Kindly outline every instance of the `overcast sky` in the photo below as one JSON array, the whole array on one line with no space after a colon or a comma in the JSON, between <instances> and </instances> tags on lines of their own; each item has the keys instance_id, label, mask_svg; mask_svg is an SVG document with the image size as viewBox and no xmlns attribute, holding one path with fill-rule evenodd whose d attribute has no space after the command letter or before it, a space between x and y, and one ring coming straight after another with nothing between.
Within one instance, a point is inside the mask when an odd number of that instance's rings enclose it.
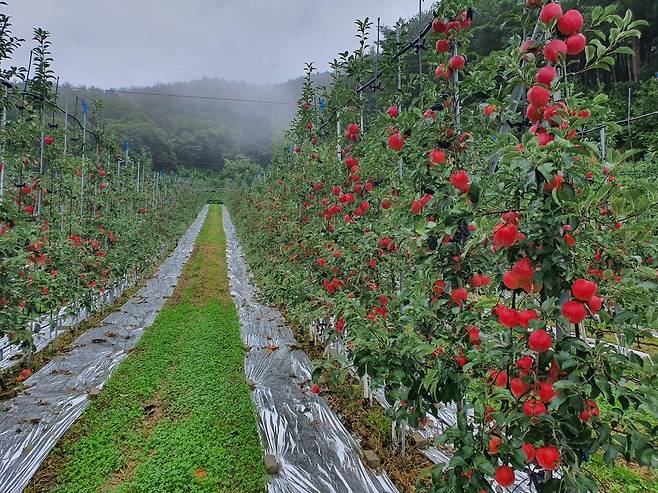
<instances>
[{"instance_id":1,"label":"overcast sky","mask_svg":"<svg viewBox=\"0 0 658 493\"><path fill-rule=\"evenodd\" d=\"M54 68L62 81L104 87L149 85L158 82L186 81L207 76L263 84L283 81L302 75L304 62L315 61L320 70L327 69L327 64L338 52L356 47L354 19L368 16L375 20L380 15L383 25L392 25L400 17L408 18L418 12L418 0L8 0L7 12L13 17L14 33L26 39L27 48L19 54L21 64L26 65L33 27L39 26L52 33ZM428 8L431 0L423 0Z\"/></svg>"}]
</instances>

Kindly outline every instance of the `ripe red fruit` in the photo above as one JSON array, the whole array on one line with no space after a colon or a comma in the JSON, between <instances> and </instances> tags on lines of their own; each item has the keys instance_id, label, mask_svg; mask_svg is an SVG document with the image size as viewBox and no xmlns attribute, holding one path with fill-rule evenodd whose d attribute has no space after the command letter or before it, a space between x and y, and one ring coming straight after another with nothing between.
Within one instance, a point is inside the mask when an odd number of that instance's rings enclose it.
<instances>
[{"instance_id":1,"label":"ripe red fruit","mask_svg":"<svg viewBox=\"0 0 658 493\"><path fill-rule=\"evenodd\" d=\"M500 323L504 326L508 328L513 328L519 325L518 314L516 310L508 308L501 305L497 307L496 312ZM505 281L507 286L507 281L504 277L504 283ZM517 289L515 288L510 288L511 289Z\"/></svg>"},{"instance_id":2,"label":"ripe red fruit","mask_svg":"<svg viewBox=\"0 0 658 493\"><path fill-rule=\"evenodd\" d=\"M422 209L422 205L420 201L418 200L413 200L411 207L411 213L414 215L419 215Z\"/></svg>"},{"instance_id":3,"label":"ripe red fruit","mask_svg":"<svg viewBox=\"0 0 658 493\"><path fill-rule=\"evenodd\" d=\"M439 39L436 43L436 51L439 53L445 53L449 51L450 49L450 44L449 40L445 39Z\"/></svg>"},{"instance_id":4,"label":"ripe red fruit","mask_svg":"<svg viewBox=\"0 0 658 493\"><path fill-rule=\"evenodd\" d=\"M523 310L518 312L517 317L519 325L524 328L528 328L530 321L539 319L538 313L534 310L530 309L528 310Z\"/></svg>"},{"instance_id":5,"label":"ripe red fruit","mask_svg":"<svg viewBox=\"0 0 658 493\"><path fill-rule=\"evenodd\" d=\"M391 118L397 118L399 115L399 111L397 107L398 106L391 106L387 111L387 112Z\"/></svg>"},{"instance_id":6,"label":"ripe red fruit","mask_svg":"<svg viewBox=\"0 0 658 493\"><path fill-rule=\"evenodd\" d=\"M536 123L542 120L542 113L541 109L531 104L527 107L526 113L526 117L532 122Z\"/></svg>"},{"instance_id":7,"label":"ripe red fruit","mask_svg":"<svg viewBox=\"0 0 658 493\"><path fill-rule=\"evenodd\" d=\"M600 411L598 406L596 402L592 400L586 399L584 402L585 409L579 414L580 421L586 422L590 420L592 416L600 416Z\"/></svg>"},{"instance_id":8,"label":"ripe red fruit","mask_svg":"<svg viewBox=\"0 0 658 493\"><path fill-rule=\"evenodd\" d=\"M526 394L530 390L531 386L523 381L521 378L513 378L510 382L510 388L513 395L516 399L518 399Z\"/></svg>"},{"instance_id":9,"label":"ripe red fruit","mask_svg":"<svg viewBox=\"0 0 658 493\"><path fill-rule=\"evenodd\" d=\"M556 3L547 3L542 9L539 16L539 20L545 24L550 23L554 18L562 15L562 10L560 5Z\"/></svg>"},{"instance_id":10,"label":"ripe red fruit","mask_svg":"<svg viewBox=\"0 0 658 493\"><path fill-rule=\"evenodd\" d=\"M491 369L489 375L489 380L495 382L496 387L506 387L508 379L508 375L506 371L497 369Z\"/></svg>"},{"instance_id":11,"label":"ripe red fruit","mask_svg":"<svg viewBox=\"0 0 658 493\"><path fill-rule=\"evenodd\" d=\"M400 151L404 146L404 138L401 136L399 132L396 132L390 136L389 141L388 143L390 148L395 151Z\"/></svg>"},{"instance_id":12,"label":"ripe red fruit","mask_svg":"<svg viewBox=\"0 0 658 493\"><path fill-rule=\"evenodd\" d=\"M446 30L446 23L441 19L439 18L435 18L432 24L432 28L433 32L438 33L444 33Z\"/></svg>"},{"instance_id":13,"label":"ripe red fruit","mask_svg":"<svg viewBox=\"0 0 658 493\"><path fill-rule=\"evenodd\" d=\"M514 471L511 467L507 466L498 466L495 472L495 479L498 484L504 487L509 487L513 485L515 481L515 476Z\"/></svg>"},{"instance_id":14,"label":"ripe red fruit","mask_svg":"<svg viewBox=\"0 0 658 493\"><path fill-rule=\"evenodd\" d=\"M568 37L566 41L567 50L567 54L573 56L580 54L585 48L587 41L585 37L582 33L578 33Z\"/></svg>"},{"instance_id":15,"label":"ripe red fruit","mask_svg":"<svg viewBox=\"0 0 658 493\"><path fill-rule=\"evenodd\" d=\"M389 209L391 206L391 201L387 199L383 199L381 203L382 210L383 209Z\"/></svg>"},{"instance_id":16,"label":"ripe red fruit","mask_svg":"<svg viewBox=\"0 0 658 493\"><path fill-rule=\"evenodd\" d=\"M511 212L506 212L500 215L502 221L509 224L513 224L518 226L519 224L520 213L516 211L509 211Z\"/></svg>"},{"instance_id":17,"label":"ripe red fruit","mask_svg":"<svg viewBox=\"0 0 658 493\"><path fill-rule=\"evenodd\" d=\"M586 311L584 306L581 302L573 300L569 300L562 305L562 315L571 323L576 324L582 322L586 317Z\"/></svg>"},{"instance_id":18,"label":"ripe red fruit","mask_svg":"<svg viewBox=\"0 0 658 493\"><path fill-rule=\"evenodd\" d=\"M492 104L488 104L488 105L484 107L483 111L483 115L486 117L488 117L490 116L497 111L497 107L496 106Z\"/></svg>"},{"instance_id":19,"label":"ripe red fruit","mask_svg":"<svg viewBox=\"0 0 658 493\"><path fill-rule=\"evenodd\" d=\"M563 237L565 242L567 246L571 248L575 246L576 244L576 240L574 236L570 234L565 234Z\"/></svg>"},{"instance_id":20,"label":"ripe red fruit","mask_svg":"<svg viewBox=\"0 0 658 493\"><path fill-rule=\"evenodd\" d=\"M543 147L547 145L554 140L554 136L546 132L542 132L537 134L537 138L539 145Z\"/></svg>"},{"instance_id":21,"label":"ripe red fruit","mask_svg":"<svg viewBox=\"0 0 658 493\"><path fill-rule=\"evenodd\" d=\"M555 391L551 382L543 381L539 383L539 390L538 395L541 400L545 403L549 403L556 397L560 394Z\"/></svg>"},{"instance_id":22,"label":"ripe red fruit","mask_svg":"<svg viewBox=\"0 0 658 493\"><path fill-rule=\"evenodd\" d=\"M601 310L603 303L603 299L595 295L593 295L588 301L587 303L590 309L593 313L596 313Z\"/></svg>"},{"instance_id":23,"label":"ripe red fruit","mask_svg":"<svg viewBox=\"0 0 658 493\"><path fill-rule=\"evenodd\" d=\"M534 360L531 356L527 355L526 355L517 360L515 364L519 368L523 369L524 370L529 370L532 366L534 364Z\"/></svg>"},{"instance_id":24,"label":"ripe red fruit","mask_svg":"<svg viewBox=\"0 0 658 493\"><path fill-rule=\"evenodd\" d=\"M49 146L53 144L54 142L54 138L51 136L45 136L44 139L44 143Z\"/></svg>"},{"instance_id":25,"label":"ripe red fruit","mask_svg":"<svg viewBox=\"0 0 658 493\"><path fill-rule=\"evenodd\" d=\"M357 158L350 156L349 156L345 159L345 163L346 167L351 168L353 168L359 165L359 162Z\"/></svg>"},{"instance_id":26,"label":"ripe red fruit","mask_svg":"<svg viewBox=\"0 0 658 493\"><path fill-rule=\"evenodd\" d=\"M549 102L551 94L549 90L545 87L541 85L535 85L529 89L527 94L527 98L530 104L536 107L540 107L544 106Z\"/></svg>"},{"instance_id":27,"label":"ripe red fruit","mask_svg":"<svg viewBox=\"0 0 658 493\"><path fill-rule=\"evenodd\" d=\"M534 272L534 267L533 267L531 259L527 258L522 258L514 264L511 271L516 275L522 280L529 279L531 280Z\"/></svg>"},{"instance_id":28,"label":"ripe red fruit","mask_svg":"<svg viewBox=\"0 0 658 493\"><path fill-rule=\"evenodd\" d=\"M465 65L465 60L464 56L460 55L455 55L450 59L449 64L449 68L453 70L458 70L462 69Z\"/></svg>"},{"instance_id":29,"label":"ripe red fruit","mask_svg":"<svg viewBox=\"0 0 658 493\"><path fill-rule=\"evenodd\" d=\"M479 346L481 342L480 337L480 331L478 327L474 326L470 326L466 328L469 336L469 343L476 346Z\"/></svg>"},{"instance_id":30,"label":"ripe red fruit","mask_svg":"<svg viewBox=\"0 0 658 493\"><path fill-rule=\"evenodd\" d=\"M468 363L468 359L462 355L459 355L454 357L454 359L457 364L462 368Z\"/></svg>"},{"instance_id":31,"label":"ripe red fruit","mask_svg":"<svg viewBox=\"0 0 658 493\"><path fill-rule=\"evenodd\" d=\"M23 369L20 373L18 377L16 377L16 381L20 383L20 382L24 382L26 380L32 375L32 371L28 369Z\"/></svg>"},{"instance_id":32,"label":"ripe red fruit","mask_svg":"<svg viewBox=\"0 0 658 493\"><path fill-rule=\"evenodd\" d=\"M314 384L311 387L311 393L315 394L319 394L321 390L319 386L320 385Z\"/></svg>"},{"instance_id":33,"label":"ripe red fruit","mask_svg":"<svg viewBox=\"0 0 658 493\"><path fill-rule=\"evenodd\" d=\"M551 335L543 329L539 329L531 333L528 339L528 347L533 351L539 353L545 352L550 349L553 341Z\"/></svg>"},{"instance_id":34,"label":"ripe red fruit","mask_svg":"<svg viewBox=\"0 0 658 493\"><path fill-rule=\"evenodd\" d=\"M442 280L438 280L434 282L432 289L433 293L437 296L441 296L444 292L446 283Z\"/></svg>"},{"instance_id":35,"label":"ripe red fruit","mask_svg":"<svg viewBox=\"0 0 658 493\"><path fill-rule=\"evenodd\" d=\"M471 185L469 176L467 172L463 170L452 173L450 179L452 186L458 190L463 194L468 193L470 190Z\"/></svg>"},{"instance_id":36,"label":"ripe red fruit","mask_svg":"<svg viewBox=\"0 0 658 493\"><path fill-rule=\"evenodd\" d=\"M451 292L451 298L452 302L459 306L462 306L464 301L468 300L468 292L465 288L461 287L463 288L457 288Z\"/></svg>"},{"instance_id":37,"label":"ripe red fruit","mask_svg":"<svg viewBox=\"0 0 658 493\"><path fill-rule=\"evenodd\" d=\"M554 118L560 111L564 111L564 105L557 103L559 104L548 105L544 110L543 114L543 118L552 126L558 126L558 122ZM559 174L555 176L560 176Z\"/></svg>"},{"instance_id":38,"label":"ripe red fruit","mask_svg":"<svg viewBox=\"0 0 658 493\"><path fill-rule=\"evenodd\" d=\"M561 40L552 40L545 44L543 52L545 59L550 62L554 63L558 61L561 55L565 55L567 52L567 46L565 42Z\"/></svg>"},{"instance_id":39,"label":"ripe red fruit","mask_svg":"<svg viewBox=\"0 0 658 493\"><path fill-rule=\"evenodd\" d=\"M559 18L557 25L559 32L565 36L571 36L581 31L583 27L583 18L579 11L571 9Z\"/></svg>"},{"instance_id":40,"label":"ripe red fruit","mask_svg":"<svg viewBox=\"0 0 658 493\"><path fill-rule=\"evenodd\" d=\"M526 456L526 463L530 463L535 457L535 449L533 445L529 443L525 442L521 447Z\"/></svg>"},{"instance_id":41,"label":"ripe red fruit","mask_svg":"<svg viewBox=\"0 0 658 493\"><path fill-rule=\"evenodd\" d=\"M489 454L493 455L498 454L500 445L502 444L502 440L498 437L497 436L493 436L489 441Z\"/></svg>"},{"instance_id":42,"label":"ripe red fruit","mask_svg":"<svg viewBox=\"0 0 658 493\"><path fill-rule=\"evenodd\" d=\"M470 282L471 286L475 287L479 287L483 285L482 282L480 274L475 274L471 277Z\"/></svg>"},{"instance_id":43,"label":"ripe red fruit","mask_svg":"<svg viewBox=\"0 0 658 493\"><path fill-rule=\"evenodd\" d=\"M429 154L430 162L433 164L442 164L445 162L446 158L446 154L444 151L437 149L432 149Z\"/></svg>"},{"instance_id":44,"label":"ripe red fruit","mask_svg":"<svg viewBox=\"0 0 658 493\"><path fill-rule=\"evenodd\" d=\"M519 233L518 228L512 224L508 224L496 229L494 233L494 243L498 246L509 247L515 244L518 238Z\"/></svg>"},{"instance_id":45,"label":"ripe red fruit","mask_svg":"<svg viewBox=\"0 0 658 493\"><path fill-rule=\"evenodd\" d=\"M597 287L597 283L584 279L576 279L572 285L572 292L575 298L581 301L588 302L596 293Z\"/></svg>"},{"instance_id":46,"label":"ripe red fruit","mask_svg":"<svg viewBox=\"0 0 658 493\"><path fill-rule=\"evenodd\" d=\"M540 69L536 75L535 79L536 83L545 85L549 87L553 80L557 77L557 73L556 69L552 66L545 66Z\"/></svg>"},{"instance_id":47,"label":"ripe red fruit","mask_svg":"<svg viewBox=\"0 0 658 493\"><path fill-rule=\"evenodd\" d=\"M520 49L522 53L527 53L536 50L536 46L535 48L536 42L532 39L525 39L521 44Z\"/></svg>"},{"instance_id":48,"label":"ripe red fruit","mask_svg":"<svg viewBox=\"0 0 658 493\"><path fill-rule=\"evenodd\" d=\"M547 470L552 470L556 469L559 465L560 461L560 455L559 451L555 445L551 445L547 447L541 447L536 449L535 453L538 464L543 468Z\"/></svg>"},{"instance_id":49,"label":"ripe red fruit","mask_svg":"<svg viewBox=\"0 0 658 493\"><path fill-rule=\"evenodd\" d=\"M445 64L441 63L442 64L439 64L435 70L435 76L438 78L447 78L451 76L453 71L445 67Z\"/></svg>"},{"instance_id":50,"label":"ripe red fruit","mask_svg":"<svg viewBox=\"0 0 658 493\"><path fill-rule=\"evenodd\" d=\"M563 176L559 174L555 174L552 178L550 182L544 184L544 190L549 191L551 191L555 189L560 190L564 181L564 176Z\"/></svg>"},{"instance_id":51,"label":"ripe red fruit","mask_svg":"<svg viewBox=\"0 0 658 493\"><path fill-rule=\"evenodd\" d=\"M535 417L540 416L546 414L546 406L542 401L533 399L529 399L524 402L523 409L523 413L527 416L531 417Z\"/></svg>"}]
</instances>

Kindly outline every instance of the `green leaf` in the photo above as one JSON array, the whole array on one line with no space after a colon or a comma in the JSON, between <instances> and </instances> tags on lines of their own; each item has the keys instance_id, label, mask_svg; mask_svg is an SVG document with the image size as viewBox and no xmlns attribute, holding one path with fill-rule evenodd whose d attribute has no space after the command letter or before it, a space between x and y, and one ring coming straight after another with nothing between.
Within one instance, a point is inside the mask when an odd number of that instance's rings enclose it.
<instances>
[{"instance_id":1,"label":"green leaf","mask_svg":"<svg viewBox=\"0 0 658 493\"><path fill-rule=\"evenodd\" d=\"M620 46L615 49L610 53L611 55L616 54L623 54L633 56L635 55L635 51L631 48L627 46Z\"/></svg>"}]
</instances>

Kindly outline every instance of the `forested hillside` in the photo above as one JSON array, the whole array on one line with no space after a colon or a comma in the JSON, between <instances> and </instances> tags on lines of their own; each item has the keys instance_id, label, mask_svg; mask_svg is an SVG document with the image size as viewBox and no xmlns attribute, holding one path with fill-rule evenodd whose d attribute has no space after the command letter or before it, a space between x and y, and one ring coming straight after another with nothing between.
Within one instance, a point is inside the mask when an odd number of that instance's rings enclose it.
<instances>
[{"instance_id":1,"label":"forested hillside","mask_svg":"<svg viewBox=\"0 0 658 493\"><path fill-rule=\"evenodd\" d=\"M82 99L99 102L99 107L94 106L111 128L127 138L135 150L145 147L151 152L155 166L169 170L178 164L216 171L222 168L227 157L244 154L261 164L266 164L271 156L272 141L288 123L293 114L302 83L301 79L271 86L256 86L214 78L200 80L157 85L152 87L120 89L116 92L100 91L94 89L65 87L60 89L60 107L68 98L70 111L80 116ZM237 101L211 99L216 97L243 100ZM280 104L251 102L245 100L276 102Z\"/></svg>"},{"instance_id":2,"label":"forested hillside","mask_svg":"<svg viewBox=\"0 0 658 493\"><path fill-rule=\"evenodd\" d=\"M272 157L272 146L294 114L295 104L299 98L303 82L302 77L283 83L259 86L216 78L161 84L152 87L123 88L111 93L81 88L60 88L60 106L68 98L71 111L76 112L76 98L102 101L102 113L110 128L127 137L134 149L146 148L151 152L155 166L164 170L183 165L209 170L222 170L226 159L244 155L265 167ZM615 55L616 63L611 71L599 70L578 76L583 90L595 90L600 85L608 86L611 110L624 119L628 109L628 89L632 88L631 113L637 115L650 111L658 94L658 83L654 74L658 72L658 6L655 1L622 0L617 3L620 15L630 8L638 18L649 21L649 27L642 27L642 37L631 42L636 56ZM507 45L510 32L518 32L518 19L509 14L517 0L479 0L474 9L473 50L480 58ZM401 36L407 40L431 19L432 14L426 11L419 25L418 17L404 22ZM638 145L656 147L645 132L653 132L653 121L636 123ZM567 7L577 5L585 14L598 5L611 5L609 0L582 0L562 3ZM384 27L381 47L395 50L395 28ZM410 74L418 71L417 55L412 49L405 58L404 70ZM328 85L330 73L314 75L316 85ZM229 98L271 102L226 101L211 98ZM365 51L374 57L374 44L365 45ZM353 40L345 39L345 47L349 48ZM171 95L193 96L193 98L175 97Z\"/></svg>"}]
</instances>

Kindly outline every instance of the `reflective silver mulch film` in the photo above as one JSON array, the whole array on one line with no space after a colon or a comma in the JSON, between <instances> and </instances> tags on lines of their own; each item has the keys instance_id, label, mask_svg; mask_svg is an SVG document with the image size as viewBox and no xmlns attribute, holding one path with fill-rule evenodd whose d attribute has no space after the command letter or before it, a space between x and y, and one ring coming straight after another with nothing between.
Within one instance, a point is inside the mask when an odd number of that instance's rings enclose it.
<instances>
[{"instance_id":1,"label":"reflective silver mulch film","mask_svg":"<svg viewBox=\"0 0 658 493\"><path fill-rule=\"evenodd\" d=\"M104 386L111 374L135 345L147 327L151 325L167 300L171 295L184 264L191 254L195 240L203 225L208 209L207 205L179 241L171 256L165 260L152 278L127 302L119 309L106 317L98 326L82 334L74 343L69 352L56 357L39 371L26 380L26 390L16 397L3 403L6 412L0 414L0 493L21 493L57 441L83 412L92 396Z\"/></svg>"},{"instance_id":2,"label":"reflective silver mulch film","mask_svg":"<svg viewBox=\"0 0 658 493\"><path fill-rule=\"evenodd\" d=\"M457 406L452 403L448 405L443 404L438 407L436 416L430 414L426 415L427 423L421 428L416 429L406 424L399 425L399 433L394 432L393 443L400 439L399 447L405 449L408 436L418 433L431 444L435 438L444 433L446 429L457 426ZM499 493L537 493L537 490L532 483L529 475L530 469L523 471L515 471L516 481L514 486L506 488L496 484L495 491ZM431 446L419 448L418 451L424 455L435 464L448 464L451 458L450 451ZM374 399L382 408L387 409L391 407L382 388L372 389L368 384L364 384L364 398ZM314 336L321 339L326 336L321 332L328 327L331 331L335 330L335 320L330 320L329 322L315 324L311 329ZM329 343L326 350L333 352L344 352L343 344ZM472 418L472 410L468 410L468 417ZM357 375L354 369L352 374Z\"/></svg>"},{"instance_id":3,"label":"reflective silver mulch film","mask_svg":"<svg viewBox=\"0 0 658 493\"><path fill-rule=\"evenodd\" d=\"M136 279L130 279L126 277L103 295L98 297L91 310L84 308L75 310L68 306L63 307L51 317L45 316L30 324L33 340L37 353L44 349L66 329L75 327L87 320L99 309L104 305L113 303L122 295L125 290L134 285ZM18 346L10 343L6 335L0 339L0 371L5 370L19 363L24 355L24 350Z\"/></svg>"},{"instance_id":4,"label":"reflective silver mulch film","mask_svg":"<svg viewBox=\"0 0 658 493\"><path fill-rule=\"evenodd\" d=\"M356 442L324 401L312 396L307 385L311 377L312 365L305 353L295 349L295 338L279 312L259 303L256 289L251 282L251 276L235 234L228 212L224 209L224 224L227 240L227 251L231 292L240 315L243 341L249 349L245 366L247 378L255 383L253 397L260 419L260 431L268 454L275 455L282 469L272 480L268 490L273 493L284 492L305 493L310 492L397 491L386 475L376 475L359 461ZM440 407L438 418L428 415L428 424L419 430L404 425L399 433L408 436L417 431L425 438L432 439L456 424L456 408L454 404ZM516 484L509 489L496 486L497 492L536 493L525 471L516 471ZM450 460L450 452L431 446L419 451L436 464L447 464ZM365 391L384 408L390 408L382 389ZM323 330L331 327L334 321L325 321L310 328L311 334L323 340ZM329 346L326 350L342 352L344 348Z\"/></svg>"},{"instance_id":5,"label":"reflective silver mulch film","mask_svg":"<svg viewBox=\"0 0 658 493\"><path fill-rule=\"evenodd\" d=\"M275 456L280 471L271 477L269 493L289 493L398 492L387 475L373 471L364 465L360 457L359 446L323 398L313 395L308 388L312 370L312 363L303 351L296 349L294 336L279 312L260 303L257 298L257 291L250 280L250 274L234 231L228 212L224 209L224 225L227 241L227 254L231 292L240 316L243 342L248 349L245 364L245 373L254 388L252 395L259 417L259 427L266 453Z\"/></svg>"}]
</instances>

